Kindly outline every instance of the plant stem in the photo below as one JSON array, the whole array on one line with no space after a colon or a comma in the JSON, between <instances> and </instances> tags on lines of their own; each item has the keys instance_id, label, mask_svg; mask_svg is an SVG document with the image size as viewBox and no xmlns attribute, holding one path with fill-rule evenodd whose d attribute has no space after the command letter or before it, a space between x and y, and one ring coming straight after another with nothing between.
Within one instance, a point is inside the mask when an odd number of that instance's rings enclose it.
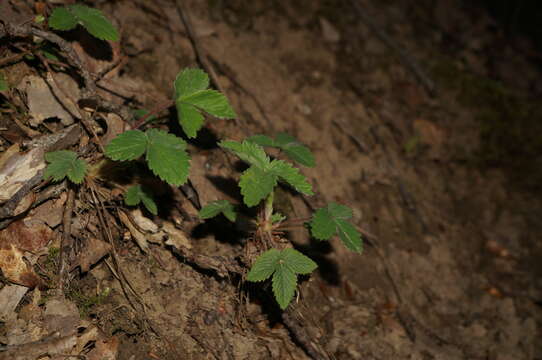
<instances>
[{"instance_id":1,"label":"plant stem","mask_svg":"<svg viewBox=\"0 0 542 360\"><path fill-rule=\"evenodd\" d=\"M271 219L273 211L274 191L272 191L269 195L265 201L264 213L263 226L263 230L267 232L269 232L272 230L272 226Z\"/></svg>"}]
</instances>

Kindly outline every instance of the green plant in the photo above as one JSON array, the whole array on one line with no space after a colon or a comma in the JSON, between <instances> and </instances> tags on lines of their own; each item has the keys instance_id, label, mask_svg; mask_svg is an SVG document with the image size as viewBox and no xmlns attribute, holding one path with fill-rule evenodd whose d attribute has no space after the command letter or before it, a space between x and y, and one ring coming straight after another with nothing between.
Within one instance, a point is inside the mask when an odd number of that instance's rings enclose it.
<instances>
[{"instance_id":1,"label":"green plant","mask_svg":"<svg viewBox=\"0 0 542 360\"><path fill-rule=\"evenodd\" d=\"M59 150L61 151L50 152L45 154L45 160L49 163L45 170L43 177L46 179L52 178L53 181L58 181L62 180L66 177L75 184L80 184L83 180L87 169L87 165L86 161L78 157L77 153L67 150Z\"/></svg>"},{"instance_id":2,"label":"green plant","mask_svg":"<svg viewBox=\"0 0 542 360\"><path fill-rule=\"evenodd\" d=\"M50 27L56 30L64 31L73 29L78 25L82 26L92 35L97 38L102 40L117 41L120 39L117 31L115 28L99 10L78 4L68 5L69 6L55 8L48 20L48 23Z\"/></svg>"},{"instance_id":3,"label":"green plant","mask_svg":"<svg viewBox=\"0 0 542 360\"><path fill-rule=\"evenodd\" d=\"M190 166L190 157L186 150L187 144L183 139L165 131L154 128L150 128L144 132L137 129L127 131L119 135L110 142L105 149L105 155L112 160L121 161L136 160L145 154L145 160L150 170L161 179L171 185L179 186L187 182ZM175 104L177 110L179 123L188 138L194 138L203 125L205 113L221 118L234 118L236 115L225 96L217 91L209 89L209 77L205 72L199 69L186 69L178 74L174 82L175 95L171 103ZM157 209L151 194L143 188L136 186L128 191L125 197L126 205L137 205L141 201L151 213L156 214ZM141 110L137 114L142 115L135 126L136 128L146 123L153 117L152 113ZM168 107L168 103L162 107Z\"/></svg>"},{"instance_id":4,"label":"green plant","mask_svg":"<svg viewBox=\"0 0 542 360\"><path fill-rule=\"evenodd\" d=\"M272 277L272 287L275 298L281 309L285 309L294 297L298 274L309 274L317 268L316 263L306 256L291 248L280 249L274 248L273 233L279 230L286 219L284 215L274 212L273 207L275 189L280 181L305 195L313 195L312 187L305 177L291 164L283 160L271 159L261 146L270 146L283 150L288 157L303 165L314 166L314 158L310 150L291 136L286 134L280 134L274 139L261 135L250 137L242 142L228 141L220 141L219 146L233 153L250 166L240 177L239 184L244 203L250 207L261 204L262 210L256 223L258 232L263 238L270 239L266 244L269 248L257 258L247 276L247 281L260 282ZM362 252L362 242L360 234L348 220L352 218L352 211L347 207L333 202L317 210L309 223L312 235L319 240L327 240L336 234L347 248L356 252ZM211 202L200 210L200 217L206 219L224 213L229 220L234 221L234 206L224 200Z\"/></svg>"}]
</instances>

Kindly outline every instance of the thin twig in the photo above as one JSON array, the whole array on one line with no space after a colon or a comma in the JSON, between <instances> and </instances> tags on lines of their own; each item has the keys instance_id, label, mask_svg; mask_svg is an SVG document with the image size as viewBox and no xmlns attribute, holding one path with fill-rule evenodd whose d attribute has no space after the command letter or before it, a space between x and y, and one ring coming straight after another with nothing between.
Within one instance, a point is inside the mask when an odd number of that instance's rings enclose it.
<instances>
[{"instance_id":1,"label":"thin twig","mask_svg":"<svg viewBox=\"0 0 542 360\"><path fill-rule=\"evenodd\" d=\"M59 269L58 288L60 292L63 292L67 283L69 265L68 267L68 257L73 244L71 237L71 227L72 217L75 201L75 191L70 187L68 191L68 195L63 215L63 232L61 240L59 259Z\"/></svg>"}]
</instances>

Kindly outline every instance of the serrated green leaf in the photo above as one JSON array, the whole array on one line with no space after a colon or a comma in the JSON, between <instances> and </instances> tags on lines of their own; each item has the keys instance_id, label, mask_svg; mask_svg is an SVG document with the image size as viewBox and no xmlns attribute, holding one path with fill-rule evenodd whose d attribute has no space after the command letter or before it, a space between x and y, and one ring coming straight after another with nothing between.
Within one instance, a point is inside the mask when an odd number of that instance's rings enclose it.
<instances>
[{"instance_id":1,"label":"serrated green leaf","mask_svg":"<svg viewBox=\"0 0 542 360\"><path fill-rule=\"evenodd\" d=\"M233 204L226 200L218 200L210 203L205 206L200 210L199 215L200 219L206 219L211 218L223 213L226 218L232 222L236 222L236 213Z\"/></svg>"},{"instance_id":2,"label":"serrated green leaf","mask_svg":"<svg viewBox=\"0 0 542 360\"><path fill-rule=\"evenodd\" d=\"M331 216L337 219L347 220L351 218L352 218L353 214L351 209L349 207L335 203L336 202L330 202L327 207L329 212Z\"/></svg>"},{"instance_id":3,"label":"serrated green leaf","mask_svg":"<svg viewBox=\"0 0 542 360\"><path fill-rule=\"evenodd\" d=\"M350 219L352 216L352 210L345 206L332 202L326 207L317 210L314 215L310 223L312 235L319 240L326 240L330 238L335 234L338 234L340 239L347 248L358 253L362 251L362 242L361 235L353 225L346 220Z\"/></svg>"},{"instance_id":4,"label":"serrated green leaf","mask_svg":"<svg viewBox=\"0 0 542 360\"><path fill-rule=\"evenodd\" d=\"M87 166L85 160L77 158L77 153L67 150L59 150L61 151L50 152L45 154L45 159L49 164L44 173L44 179L52 178L55 181L59 181L67 176L72 183L78 184L83 181L86 171Z\"/></svg>"},{"instance_id":5,"label":"serrated green leaf","mask_svg":"<svg viewBox=\"0 0 542 360\"><path fill-rule=\"evenodd\" d=\"M288 134L284 133L279 133L276 137L275 142L275 146L283 150L286 155L291 159L303 165L310 167L315 167L315 160L313 155L309 148L301 143L294 137Z\"/></svg>"},{"instance_id":6,"label":"serrated green leaf","mask_svg":"<svg viewBox=\"0 0 542 360\"><path fill-rule=\"evenodd\" d=\"M298 251L292 248L287 248L282 251L281 258L284 262L294 273L299 274L308 274L312 272L317 268L317 264L312 260Z\"/></svg>"},{"instance_id":7,"label":"serrated green leaf","mask_svg":"<svg viewBox=\"0 0 542 360\"><path fill-rule=\"evenodd\" d=\"M7 81L2 73L0 73L0 91L7 91L9 88L8 82Z\"/></svg>"},{"instance_id":8,"label":"serrated green leaf","mask_svg":"<svg viewBox=\"0 0 542 360\"><path fill-rule=\"evenodd\" d=\"M280 264L276 270L273 275L272 284L273 291L276 300L282 310L286 309L286 308L294 297L295 291L297 284L297 277L293 270L289 267L284 264Z\"/></svg>"},{"instance_id":9,"label":"serrated green leaf","mask_svg":"<svg viewBox=\"0 0 542 360\"><path fill-rule=\"evenodd\" d=\"M336 227L333 219L326 208L322 208L317 210L314 214L310 224L311 226L312 234L316 239L323 240L328 240L334 235L336 231Z\"/></svg>"},{"instance_id":10,"label":"serrated green leaf","mask_svg":"<svg viewBox=\"0 0 542 360\"><path fill-rule=\"evenodd\" d=\"M288 157L298 163L308 167L315 167L315 160L313 155L311 151L306 147L302 145L295 145L291 144L284 147L283 146L283 150Z\"/></svg>"},{"instance_id":11,"label":"serrated green leaf","mask_svg":"<svg viewBox=\"0 0 542 360\"><path fill-rule=\"evenodd\" d=\"M222 118L231 119L236 117L236 114L228 102L227 98L220 92L213 90L201 90L188 95L181 95L176 101L181 103L181 108L184 103L193 105L209 114L210 114L218 118Z\"/></svg>"},{"instance_id":12,"label":"serrated green leaf","mask_svg":"<svg viewBox=\"0 0 542 360\"><path fill-rule=\"evenodd\" d=\"M265 280L271 276L276 269L278 265L278 261L282 253L279 250L272 248L259 256L252 267L247 276L247 280L252 282L256 282Z\"/></svg>"},{"instance_id":13,"label":"serrated green leaf","mask_svg":"<svg viewBox=\"0 0 542 360\"><path fill-rule=\"evenodd\" d=\"M269 137L265 135L255 135L244 139L247 141L255 143L261 146L274 146L274 140Z\"/></svg>"},{"instance_id":14,"label":"serrated green leaf","mask_svg":"<svg viewBox=\"0 0 542 360\"><path fill-rule=\"evenodd\" d=\"M300 173L298 169L294 167L290 164L281 160L273 160L268 167L269 171L270 172L275 175L298 191L306 195L313 195L312 189L312 185L308 183L306 177Z\"/></svg>"},{"instance_id":15,"label":"serrated green leaf","mask_svg":"<svg viewBox=\"0 0 542 360\"><path fill-rule=\"evenodd\" d=\"M352 251L357 252L362 252L362 241L360 233L356 229L352 224L344 220L338 219L336 221L337 227L337 231L340 239L347 248Z\"/></svg>"},{"instance_id":16,"label":"serrated green leaf","mask_svg":"<svg viewBox=\"0 0 542 360\"><path fill-rule=\"evenodd\" d=\"M126 205L133 206L138 205L141 201L148 211L154 215L158 215L157 205L153 198L153 195L151 191L145 187L143 187L140 185L136 185L129 188L126 193L124 200Z\"/></svg>"},{"instance_id":17,"label":"serrated green leaf","mask_svg":"<svg viewBox=\"0 0 542 360\"><path fill-rule=\"evenodd\" d=\"M188 68L183 70L182 72L179 72L174 82L175 94L175 98L176 102L181 96L186 96L198 91L204 90L208 88L209 84L209 78L207 74L203 70L199 69L192 69Z\"/></svg>"},{"instance_id":18,"label":"serrated green leaf","mask_svg":"<svg viewBox=\"0 0 542 360\"><path fill-rule=\"evenodd\" d=\"M189 161L189 157L186 151L186 143L180 138L161 130L155 129L151 129L146 132L148 140L146 158L149 168L159 177L163 180L172 185L179 186L185 183L187 179L190 165Z\"/></svg>"},{"instance_id":19,"label":"serrated green leaf","mask_svg":"<svg viewBox=\"0 0 542 360\"><path fill-rule=\"evenodd\" d=\"M60 7L54 9L48 21L49 26L54 29L63 31L70 30L76 27L78 23L78 19L65 7Z\"/></svg>"},{"instance_id":20,"label":"serrated green leaf","mask_svg":"<svg viewBox=\"0 0 542 360\"><path fill-rule=\"evenodd\" d=\"M102 13L101 11L80 4L68 5L68 9L82 26L92 35L97 38L102 40L117 41L120 39L116 29Z\"/></svg>"},{"instance_id":21,"label":"serrated green leaf","mask_svg":"<svg viewBox=\"0 0 542 360\"><path fill-rule=\"evenodd\" d=\"M239 183L245 204L250 207L256 205L265 198L272 192L277 180L276 176L265 172L256 166L252 166L241 175Z\"/></svg>"},{"instance_id":22,"label":"serrated green leaf","mask_svg":"<svg viewBox=\"0 0 542 360\"><path fill-rule=\"evenodd\" d=\"M246 140L241 143L233 141L221 141L218 145L223 148L230 150L242 160L246 162L251 165L258 167L263 170L267 168L270 163L270 159L269 158L262 147L252 142Z\"/></svg>"},{"instance_id":23,"label":"serrated green leaf","mask_svg":"<svg viewBox=\"0 0 542 360\"><path fill-rule=\"evenodd\" d=\"M143 155L148 146L148 139L146 134L139 130L130 130L120 134L107 145L105 149L105 155L111 159L123 161L136 159Z\"/></svg>"},{"instance_id":24,"label":"serrated green leaf","mask_svg":"<svg viewBox=\"0 0 542 360\"><path fill-rule=\"evenodd\" d=\"M183 129L186 135L190 138L196 137L197 133L202 127L204 122L204 118L198 110L193 106L189 104L183 104L177 100L176 105L179 123Z\"/></svg>"}]
</instances>

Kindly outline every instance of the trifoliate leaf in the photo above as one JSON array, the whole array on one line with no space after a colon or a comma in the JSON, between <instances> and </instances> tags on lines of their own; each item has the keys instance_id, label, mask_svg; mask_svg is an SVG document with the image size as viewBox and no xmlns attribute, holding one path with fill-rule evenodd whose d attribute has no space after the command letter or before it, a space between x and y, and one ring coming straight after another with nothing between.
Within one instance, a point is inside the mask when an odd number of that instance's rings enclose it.
<instances>
[{"instance_id":1,"label":"trifoliate leaf","mask_svg":"<svg viewBox=\"0 0 542 360\"><path fill-rule=\"evenodd\" d=\"M0 73L0 91L7 91L9 88L8 82L7 81L2 73Z\"/></svg>"},{"instance_id":2,"label":"trifoliate leaf","mask_svg":"<svg viewBox=\"0 0 542 360\"><path fill-rule=\"evenodd\" d=\"M189 104L181 104L178 100L176 104L177 108L178 120L186 135L190 138L196 137L197 133L202 127L204 122L204 118L198 110L193 106Z\"/></svg>"},{"instance_id":3,"label":"trifoliate leaf","mask_svg":"<svg viewBox=\"0 0 542 360\"><path fill-rule=\"evenodd\" d=\"M288 157L293 160L303 165L310 167L315 167L315 160L313 155L311 151L306 146L302 144L294 137L284 133L279 133L277 136L275 141L278 147L283 150Z\"/></svg>"},{"instance_id":4,"label":"trifoliate leaf","mask_svg":"<svg viewBox=\"0 0 542 360\"><path fill-rule=\"evenodd\" d=\"M107 18L103 15L101 11L83 5L75 4L67 7L68 10L89 33L95 37L102 40L117 41L120 39L117 31Z\"/></svg>"},{"instance_id":5,"label":"trifoliate leaf","mask_svg":"<svg viewBox=\"0 0 542 360\"><path fill-rule=\"evenodd\" d=\"M245 204L250 207L256 205L265 198L272 192L277 180L276 176L265 172L258 167L252 166L241 175L239 183Z\"/></svg>"},{"instance_id":6,"label":"trifoliate leaf","mask_svg":"<svg viewBox=\"0 0 542 360\"><path fill-rule=\"evenodd\" d=\"M161 130L155 129L151 129L146 132L148 139L146 158L149 168L159 177L163 180L172 185L179 186L185 183L187 179L190 165L189 161L189 157L186 151L186 143L180 138Z\"/></svg>"},{"instance_id":7,"label":"trifoliate leaf","mask_svg":"<svg viewBox=\"0 0 542 360\"><path fill-rule=\"evenodd\" d=\"M251 165L258 167L263 170L267 168L270 163L270 159L269 158L262 147L256 144L246 140L241 143L233 141L221 141L218 145L222 147L231 151L241 159Z\"/></svg>"},{"instance_id":8,"label":"trifoliate leaf","mask_svg":"<svg viewBox=\"0 0 542 360\"><path fill-rule=\"evenodd\" d=\"M293 270L289 267L284 264L279 264L278 268L273 275L272 284L273 291L276 300L282 310L286 309L286 308L294 297L295 291L297 284L297 277Z\"/></svg>"},{"instance_id":9,"label":"trifoliate leaf","mask_svg":"<svg viewBox=\"0 0 542 360\"><path fill-rule=\"evenodd\" d=\"M270 277L277 268L279 259L282 253L279 250L272 248L259 256L252 267L247 276L248 281L256 282L265 280Z\"/></svg>"},{"instance_id":10,"label":"trifoliate leaf","mask_svg":"<svg viewBox=\"0 0 542 360\"><path fill-rule=\"evenodd\" d=\"M293 136L283 133L279 133L274 140L268 136L262 135L257 135L247 138L246 140L257 144L263 146L273 147L281 149L289 158L303 165L310 167L315 167L315 160L313 155L310 150Z\"/></svg>"},{"instance_id":11,"label":"trifoliate leaf","mask_svg":"<svg viewBox=\"0 0 542 360\"><path fill-rule=\"evenodd\" d=\"M297 274L309 274L317 268L317 264L312 260L298 251L292 248L287 248L282 251L281 258L284 262L291 270Z\"/></svg>"},{"instance_id":12,"label":"trifoliate leaf","mask_svg":"<svg viewBox=\"0 0 542 360\"><path fill-rule=\"evenodd\" d=\"M209 85L209 78L207 74L201 69L192 69L188 68L178 73L178 74L174 82L175 94L175 100L177 100L182 96L187 96L195 92L207 89Z\"/></svg>"},{"instance_id":13,"label":"trifoliate leaf","mask_svg":"<svg viewBox=\"0 0 542 360\"><path fill-rule=\"evenodd\" d=\"M358 253L362 251L362 240L360 234L352 224L346 221L352 217L352 211L348 207L335 203L331 203L327 206L316 211L310 223L312 235L319 240L326 240L330 238L335 234L338 234L340 239L347 248Z\"/></svg>"},{"instance_id":14,"label":"trifoliate leaf","mask_svg":"<svg viewBox=\"0 0 542 360\"><path fill-rule=\"evenodd\" d=\"M306 177L300 173L298 169L294 167L290 164L281 160L273 160L270 164L268 168L269 172L279 177L283 181L297 190L297 191L307 195L313 195L312 189L312 185L308 183Z\"/></svg>"},{"instance_id":15,"label":"trifoliate leaf","mask_svg":"<svg viewBox=\"0 0 542 360\"><path fill-rule=\"evenodd\" d=\"M106 146L105 151L106 156L113 160L119 160L123 161L128 160L133 160L139 158L146 150L148 143L147 135L141 131L137 130L130 130L120 134L115 138Z\"/></svg>"},{"instance_id":16,"label":"trifoliate leaf","mask_svg":"<svg viewBox=\"0 0 542 360\"><path fill-rule=\"evenodd\" d=\"M233 204L226 200L218 200L210 203L205 206L200 210L199 215L200 219L206 219L211 218L223 213L226 218L232 222L235 222L236 218L236 213Z\"/></svg>"},{"instance_id":17,"label":"trifoliate leaf","mask_svg":"<svg viewBox=\"0 0 542 360\"><path fill-rule=\"evenodd\" d=\"M140 185L136 185L129 188L126 193L124 200L126 205L133 206L138 205L141 201L148 211L154 215L158 215L157 205L153 198L152 192L148 189Z\"/></svg>"},{"instance_id":18,"label":"trifoliate leaf","mask_svg":"<svg viewBox=\"0 0 542 360\"><path fill-rule=\"evenodd\" d=\"M50 152L45 154L45 159L49 164L44 173L44 179L52 178L55 181L59 181L67 176L72 183L78 184L83 181L86 171L86 162L82 159L78 159L76 152L65 150L59 150L61 151Z\"/></svg>"},{"instance_id":19,"label":"trifoliate leaf","mask_svg":"<svg viewBox=\"0 0 542 360\"><path fill-rule=\"evenodd\" d=\"M193 105L209 114L219 118L224 118L231 119L236 117L236 114L228 102L227 98L220 92L213 90L202 90L179 98L178 97L177 102L185 103Z\"/></svg>"},{"instance_id":20,"label":"trifoliate leaf","mask_svg":"<svg viewBox=\"0 0 542 360\"><path fill-rule=\"evenodd\" d=\"M60 7L54 9L48 21L49 26L54 29L63 31L70 30L76 27L78 23L78 19L65 7Z\"/></svg>"},{"instance_id":21,"label":"trifoliate leaf","mask_svg":"<svg viewBox=\"0 0 542 360\"><path fill-rule=\"evenodd\" d=\"M307 274L315 270L317 266L312 260L294 249L288 248L281 251L274 249L269 250L260 255L254 264L247 277L247 281L262 281L268 278L273 274L272 282L273 292L280 307L284 310L291 301L294 295L297 282L297 274Z\"/></svg>"},{"instance_id":22,"label":"trifoliate leaf","mask_svg":"<svg viewBox=\"0 0 542 360\"><path fill-rule=\"evenodd\" d=\"M236 115L225 96L219 92L214 90L208 90L209 82L209 77L202 69L186 69L178 74L174 83L175 91L175 102L177 110L179 122L188 137L193 138L201 128L204 122L204 118L200 111L202 111L219 118L235 118Z\"/></svg>"}]
</instances>

